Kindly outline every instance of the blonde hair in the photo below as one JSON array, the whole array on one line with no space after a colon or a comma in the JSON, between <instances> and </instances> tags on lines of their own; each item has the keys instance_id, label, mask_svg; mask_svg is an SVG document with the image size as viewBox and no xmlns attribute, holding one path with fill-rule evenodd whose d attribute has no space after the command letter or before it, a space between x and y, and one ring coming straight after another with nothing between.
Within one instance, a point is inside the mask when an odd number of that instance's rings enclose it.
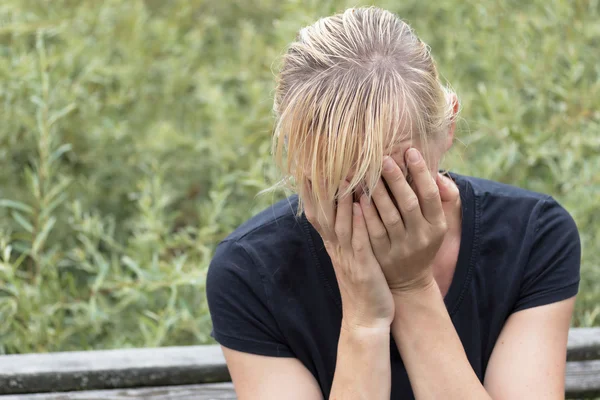
<instances>
[{"instance_id":1,"label":"blonde hair","mask_svg":"<svg viewBox=\"0 0 600 400\"><path fill-rule=\"evenodd\" d=\"M310 195L316 203L337 201L338 197L352 193L359 185L369 195L380 177L383 157L391 153L393 145L408 137L415 139L421 144L427 158L427 140L446 134L453 116L449 90L440 83L436 67L428 46L419 39L409 25L392 13L375 7L349 9L342 13L321 19L312 25L301 29L284 56L278 77L274 105L276 120L272 144L272 152L283 177L273 188L284 186L297 192L299 196L298 216L303 212L303 198ZM340 193L338 188L352 170L353 174L346 192ZM307 180L317 183L310 187Z\"/></svg>"}]
</instances>

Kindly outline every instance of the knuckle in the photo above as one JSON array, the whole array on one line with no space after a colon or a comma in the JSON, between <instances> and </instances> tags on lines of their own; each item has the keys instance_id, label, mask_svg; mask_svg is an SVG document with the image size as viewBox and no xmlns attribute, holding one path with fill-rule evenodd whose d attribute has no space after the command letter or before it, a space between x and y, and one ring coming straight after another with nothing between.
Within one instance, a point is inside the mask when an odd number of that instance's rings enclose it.
<instances>
[{"instance_id":1,"label":"knuckle","mask_svg":"<svg viewBox=\"0 0 600 400\"><path fill-rule=\"evenodd\" d=\"M429 236L422 234L421 234L418 239L417 242L417 246L422 249L425 249L429 247L432 243L432 238Z\"/></svg>"},{"instance_id":2,"label":"knuckle","mask_svg":"<svg viewBox=\"0 0 600 400\"><path fill-rule=\"evenodd\" d=\"M352 242L352 246L355 252L359 253L363 253L365 251L365 247L367 247L362 242L357 240L353 240Z\"/></svg>"},{"instance_id":3,"label":"knuckle","mask_svg":"<svg viewBox=\"0 0 600 400\"><path fill-rule=\"evenodd\" d=\"M352 247L356 255L357 254L358 255L360 260L364 260L366 258L368 247L367 248L367 243L361 240L353 239L352 242Z\"/></svg>"},{"instance_id":4,"label":"knuckle","mask_svg":"<svg viewBox=\"0 0 600 400\"><path fill-rule=\"evenodd\" d=\"M419 207L419 202L417 197L413 195L411 195L407 197L405 201L404 208L407 212L412 212L416 211Z\"/></svg>"},{"instance_id":5,"label":"knuckle","mask_svg":"<svg viewBox=\"0 0 600 400\"><path fill-rule=\"evenodd\" d=\"M402 222L402 220L401 215L397 212L392 212L391 214L390 212L386 219L386 224L391 227L395 227L399 226Z\"/></svg>"},{"instance_id":6,"label":"knuckle","mask_svg":"<svg viewBox=\"0 0 600 400\"><path fill-rule=\"evenodd\" d=\"M336 236L339 238L344 238L344 239L350 236L350 233L348 229L336 226L335 231Z\"/></svg>"},{"instance_id":7,"label":"knuckle","mask_svg":"<svg viewBox=\"0 0 600 400\"><path fill-rule=\"evenodd\" d=\"M366 273L364 269L360 266L358 266L352 270L352 274L351 278L354 283L364 284L369 282L371 279L370 274Z\"/></svg>"},{"instance_id":8,"label":"knuckle","mask_svg":"<svg viewBox=\"0 0 600 400\"><path fill-rule=\"evenodd\" d=\"M387 231L384 229L376 229L371 235L373 239L377 240L381 240L386 238L387 236Z\"/></svg>"},{"instance_id":9,"label":"knuckle","mask_svg":"<svg viewBox=\"0 0 600 400\"><path fill-rule=\"evenodd\" d=\"M438 197L439 197L439 191L437 187L433 185L424 190L423 197L424 199L429 201L434 200Z\"/></svg>"},{"instance_id":10,"label":"knuckle","mask_svg":"<svg viewBox=\"0 0 600 400\"><path fill-rule=\"evenodd\" d=\"M446 220L444 219L439 222L437 226L439 231L442 235L448 232L448 225Z\"/></svg>"}]
</instances>

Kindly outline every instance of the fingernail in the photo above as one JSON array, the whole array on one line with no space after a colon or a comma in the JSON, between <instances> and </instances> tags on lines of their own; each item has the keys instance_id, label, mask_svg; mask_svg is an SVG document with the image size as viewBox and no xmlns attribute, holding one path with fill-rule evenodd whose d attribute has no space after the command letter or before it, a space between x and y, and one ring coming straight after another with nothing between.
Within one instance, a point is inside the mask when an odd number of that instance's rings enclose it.
<instances>
[{"instance_id":1,"label":"fingernail","mask_svg":"<svg viewBox=\"0 0 600 400\"><path fill-rule=\"evenodd\" d=\"M448 176L442 175L442 181L445 186L449 188L453 188L455 185L453 180L449 177Z\"/></svg>"},{"instance_id":2,"label":"fingernail","mask_svg":"<svg viewBox=\"0 0 600 400\"><path fill-rule=\"evenodd\" d=\"M389 172L393 170L394 166L394 162L391 157L387 156L384 159L383 165L383 169L387 172Z\"/></svg>"},{"instance_id":3,"label":"fingernail","mask_svg":"<svg viewBox=\"0 0 600 400\"><path fill-rule=\"evenodd\" d=\"M415 163L419 161L421 157L419 152L418 150L414 148L410 148L408 151L408 160L413 163Z\"/></svg>"},{"instance_id":4,"label":"fingernail","mask_svg":"<svg viewBox=\"0 0 600 400\"><path fill-rule=\"evenodd\" d=\"M446 181L444 176L442 174L438 173L438 177L440 182L442 185L446 185L447 183L447 181Z\"/></svg>"},{"instance_id":5,"label":"fingernail","mask_svg":"<svg viewBox=\"0 0 600 400\"><path fill-rule=\"evenodd\" d=\"M360 216L361 214L361 209L359 204L357 203L353 203L353 214L357 216Z\"/></svg>"}]
</instances>

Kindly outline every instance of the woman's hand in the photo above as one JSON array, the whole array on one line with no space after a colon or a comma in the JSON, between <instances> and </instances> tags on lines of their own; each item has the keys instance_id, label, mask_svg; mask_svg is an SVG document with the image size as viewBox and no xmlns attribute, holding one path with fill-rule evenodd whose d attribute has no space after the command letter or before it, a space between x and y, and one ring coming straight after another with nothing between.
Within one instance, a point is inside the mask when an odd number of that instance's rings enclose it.
<instances>
[{"instance_id":1,"label":"woman's hand","mask_svg":"<svg viewBox=\"0 0 600 400\"><path fill-rule=\"evenodd\" d=\"M332 261L341 295L343 316L342 328L346 329L367 328L376 328L389 329L394 316L394 301L383 272L373 253L364 217L360 205L352 201L352 193L338 200L337 209L332 205L316 205L311 198L304 199L306 217L319 233L323 240L327 251ZM339 192L343 193L348 188L348 182L344 182ZM328 224L321 224L317 221L328 221Z\"/></svg>"},{"instance_id":2,"label":"woman's hand","mask_svg":"<svg viewBox=\"0 0 600 400\"><path fill-rule=\"evenodd\" d=\"M365 217L374 254L382 268L391 291L397 293L417 291L435 283L431 266L447 231L447 224L440 196L438 184L445 184L432 177L424 160L418 150L411 148L405 154L409 172L412 176L415 191L407 181L401 169L391 157L385 157L382 174L398 206L396 206L387 191L382 179L380 179L372 194L372 203L365 194L360 198L361 208Z\"/></svg>"}]
</instances>

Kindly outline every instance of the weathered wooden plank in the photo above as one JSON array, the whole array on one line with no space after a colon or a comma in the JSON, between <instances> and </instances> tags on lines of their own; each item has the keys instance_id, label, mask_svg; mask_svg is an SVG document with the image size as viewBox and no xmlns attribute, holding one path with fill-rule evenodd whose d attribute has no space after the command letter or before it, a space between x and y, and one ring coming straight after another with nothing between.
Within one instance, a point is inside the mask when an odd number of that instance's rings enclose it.
<instances>
[{"instance_id":1,"label":"weathered wooden plank","mask_svg":"<svg viewBox=\"0 0 600 400\"><path fill-rule=\"evenodd\" d=\"M142 388L56 393L52 393L0 396L0 400L96 400L166 399L171 400L213 400L236 399L232 383L221 383L219 384L211 384ZM566 397L570 399L595 397L600 395L600 361L586 361L584 362L571 362L567 363L566 382Z\"/></svg>"},{"instance_id":2,"label":"weathered wooden plank","mask_svg":"<svg viewBox=\"0 0 600 400\"><path fill-rule=\"evenodd\" d=\"M571 399L578 398L591 398L600 396L600 360L593 361L568 362L567 367L565 385L566 397Z\"/></svg>"},{"instance_id":3,"label":"weathered wooden plank","mask_svg":"<svg viewBox=\"0 0 600 400\"><path fill-rule=\"evenodd\" d=\"M215 382L225 382L230 380L224 359L218 345L203 346L175 347L79 352L72 352L0 356L0 394L40 393L58 391L97 390L123 388L134 388L154 386L187 385ZM568 348L568 361L600 359L600 328L578 328L570 330ZM592 387L595 381L600 383L600 369L596 370L592 368L586 372L574 372L570 377L567 373L567 380L573 390L579 390L579 383Z\"/></svg>"},{"instance_id":4,"label":"weathered wooden plank","mask_svg":"<svg viewBox=\"0 0 600 400\"><path fill-rule=\"evenodd\" d=\"M600 359L600 328L574 328L569 331L568 349L567 360L572 361L596 360Z\"/></svg>"},{"instance_id":5,"label":"weathered wooden plank","mask_svg":"<svg viewBox=\"0 0 600 400\"><path fill-rule=\"evenodd\" d=\"M232 383L219 383L217 384L187 385L183 386L157 387L126 389L121 389L90 391L76 392L12 395L0 396L0 400L133 400L131 399L164 400L233 400L237 399Z\"/></svg>"},{"instance_id":6,"label":"weathered wooden plank","mask_svg":"<svg viewBox=\"0 0 600 400\"><path fill-rule=\"evenodd\" d=\"M123 388L155 386L181 385L230 381L230 377L221 351L219 346L187 346L177 347L93 351L0 356L0 394L41 393L45 392Z\"/></svg>"}]
</instances>

